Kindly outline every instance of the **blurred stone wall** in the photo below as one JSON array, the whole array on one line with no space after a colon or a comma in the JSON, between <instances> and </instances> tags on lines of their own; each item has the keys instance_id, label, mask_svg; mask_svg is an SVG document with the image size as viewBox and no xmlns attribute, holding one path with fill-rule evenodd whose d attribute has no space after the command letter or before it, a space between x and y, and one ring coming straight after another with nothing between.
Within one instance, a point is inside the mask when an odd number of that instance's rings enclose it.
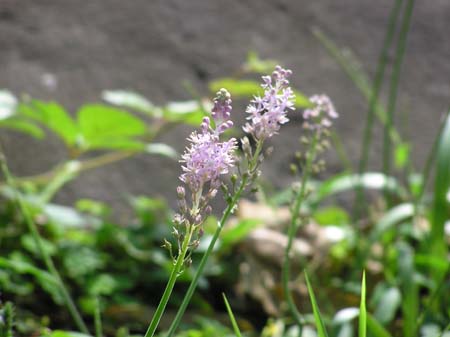
<instances>
[{"instance_id":1,"label":"blurred stone wall","mask_svg":"<svg viewBox=\"0 0 450 337\"><path fill-rule=\"evenodd\" d=\"M352 83L311 33L313 27L320 28L339 45L350 48L361 62L362 68L373 74L393 0L313 0L231 0L225 1L203 0L88 0L0 0L0 88L7 88L17 94L29 94L35 98L57 100L73 111L82 103L99 101L102 89L130 89L141 93L156 103L190 98L181 82L188 81L200 92L205 93L208 80L232 74L244 60L249 49L255 51L263 57L276 59L294 71L293 84L307 94L326 93L333 99L341 117L337 123L337 130L343 136L345 145L353 160L358 158L367 105ZM440 118L450 104L450 0L416 1L416 4L401 79L399 104L401 132L413 140L414 162L421 166L433 140ZM61 202L68 203L79 197L95 198L121 205L126 194L159 195L173 199L180 167L176 162L146 155L141 155L129 160L85 173L75 182L68 185L57 197ZM49 137L42 143L22 135L2 130L0 136L15 174L24 175L44 172L64 158L66 152L57 141ZM288 167L300 132L300 118L293 118L294 122L283 127L282 133L272 140L276 149L271 160L265 163L265 176L278 187L289 183ZM182 152L190 127L180 127L161 138ZM379 157L381 140L379 130L370 165L375 169L380 169ZM234 114L243 121L245 102L236 102ZM335 156L330 154L329 169L334 172L341 168Z\"/></svg>"}]
</instances>

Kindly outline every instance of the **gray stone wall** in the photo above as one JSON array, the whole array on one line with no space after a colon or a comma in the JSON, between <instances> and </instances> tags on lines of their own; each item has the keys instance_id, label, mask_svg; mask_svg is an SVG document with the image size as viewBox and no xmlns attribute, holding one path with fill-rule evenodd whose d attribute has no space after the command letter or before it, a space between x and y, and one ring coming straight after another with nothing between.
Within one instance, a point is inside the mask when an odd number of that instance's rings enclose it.
<instances>
[{"instance_id":1,"label":"gray stone wall","mask_svg":"<svg viewBox=\"0 0 450 337\"><path fill-rule=\"evenodd\" d=\"M318 0L314 1L250 0L229 1L201 0L0 0L0 88L7 88L18 94L26 93L40 99L55 99L74 111L81 103L99 101L103 89L130 89L140 92L156 103L190 98L181 82L188 81L201 92L206 92L206 83L211 79L232 74L245 58L248 51L252 49L265 58L275 58L294 71L293 83L307 94L326 93L332 98L341 116L336 125L353 160L359 156L361 134L367 108L364 100L354 86L311 33L313 27L319 27L339 45L349 47L361 61L361 67L372 75L381 45L392 0ZM422 1L416 3L400 85L399 109L402 113L400 130L413 140L414 162L421 166L432 143L440 117L450 105L450 0ZM120 204L127 193L165 196L172 199L180 170L178 163L165 159L141 155L132 159L83 174L77 181L68 185L57 197L66 204L79 197L97 198ZM19 175L33 174L45 171L65 157L64 149L51 137L42 142L2 130L0 136L7 149L7 154L14 172ZM272 160L265 165L265 176L278 186L289 183L288 163L297 144L300 121L296 118L272 141L276 148ZM181 127L161 138L182 151L189 127ZM373 151L371 165L375 169L379 169L380 132ZM242 121L245 102L237 102L233 111ZM331 153L329 166L332 172L341 169ZM49 77L57 81L55 87L46 86Z\"/></svg>"}]
</instances>

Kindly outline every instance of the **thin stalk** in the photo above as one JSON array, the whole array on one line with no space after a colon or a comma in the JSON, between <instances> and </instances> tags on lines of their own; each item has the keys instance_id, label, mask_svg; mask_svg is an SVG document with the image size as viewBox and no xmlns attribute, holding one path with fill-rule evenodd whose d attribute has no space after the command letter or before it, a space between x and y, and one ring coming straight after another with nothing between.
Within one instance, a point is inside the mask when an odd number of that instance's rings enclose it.
<instances>
[{"instance_id":1,"label":"thin stalk","mask_svg":"<svg viewBox=\"0 0 450 337\"><path fill-rule=\"evenodd\" d=\"M290 270L289 256L297 229L303 224L298 222L299 219L301 206L306 196L308 179L309 179L312 167L316 154L316 147L318 139L318 135L314 133L314 136L307 151L307 160L304 172L302 172L302 176L300 188L291 211L291 221L288 230L288 242L284 254L284 258L282 272L282 281L283 289L288 305L289 309L300 329L304 323L304 320L295 303L291 292L289 288Z\"/></svg>"},{"instance_id":2,"label":"thin stalk","mask_svg":"<svg viewBox=\"0 0 450 337\"><path fill-rule=\"evenodd\" d=\"M369 157L369 150L372 139L372 133L375 115L376 106L380 93L385 73L386 66L388 59L388 53L393 40L397 21L403 0L396 0L389 17L388 25L381 52L379 58L376 70L376 73L369 101L369 108L367 113L367 117L363 135L362 148L358 171L360 175L366 171Z\"/></svg>"},{"instance_id":3,"label":"thin stalk","mask_svg":"<svg viewBox=\"0 0 450 337\"><path fill-rule=\"evenodd\" d=\"M392 144L390 136L390 131L394 125L394 118L396 107L401 68L403 61L406 48L407 36L409 31L415 0L408 0L405 10L404 17L400 28L399 41L396 50L395 59L390 82L387 112L387 121L384 132L383 143L383 172L386 176L390 175L392 155ZM390 198L387 192L385 190L386 198Z\"/></svg>"},{"instance_id":4,"label":"thin stalk","mask_svg":"<svg viewBox=\"0 0 450 337\"><path fill-rule=\"evenodd\" d=\"M369 150L372 140L372 132L374 123L376 107L382 87L386 67L388 59L388 53L394 37L397 21L403 0L396 0L396 1L390 13L386 33L384 40L382 49L380 53L375 76L370 96L366 122L363 134L362 145L358 170L359 175L362 175L367 169L369 157ZM364 196L362 187L358 187L357 190L356 204L355 207L357 214L362 207L364 202Z\"/></svg>"},{"instance_id":5,"label":"thin stalk","mask_svg":"<svg viewBox=\"0 0 450 337\"><path fill-rule=\"evenodd\" d=\"M185 236L180 253L177 257L175 262L167 284L161 299L150 323L146 333L144 337L153 337L155 333L170 297L177 279L181 272L189 246L193 233L193 228L189 228L188 235Z\"/></svg>"},{"instance_id":6,"label":"thin stalk","mask_svg":"<svg viewBox=\"0 0 450 337\"><path fill-rule=\"evenodd\" d=\"M95 333L95 337L103 337L103 331L101 318L100 301L98 297L96 298L95 299L95 308L94 315Z\"/></svg>"},{"instance_id":7,"label":"thin stalk","mask_svg":"<svg viewBox=\"0 0 450 337\"><path fill-rule=\"evenodd\" d=\"M450 271L450 265L444 273L443 276L440 281L436 288L433 292L429 297L428 302L422 310L417 320L414 331L417 332L417 329L422 326L422 325L430 310L435 306L440 294L447 282Z\"/></svg>"},{"instance_id":8,"label":"thin stalk","mask_svg":"<svg viewBox=\"0 0 450 337\"><path fill-rule=\"evenodd\" d=\"M43 242L36 225L32 219L30 214L19 192L17 191L14 179L11 174L7 165L6 159L0 145L0 166L8 185L11 186L15 194L15 198L19 208L24 218L26 224L35 242L41 256L47 269L57 282L60 289L61 294L66 305L78 328L85 334L89 334L88 328L83 320L81 315L77 309L75 304L67 289L50 256L44 248Z\"/></svg>"},{"instance_id":9,"label":"thin stalk","mask_svg":"<svg viewBox=\"0 0 450 337\"><path fill-rule=\"evenodd\" d=\"M425 163L421 176L422 176L422 181L420 190L415 201L415 207L417 208L421 201L426 190L427 185L429 180L436 156L442 133L445 126L445 121L449 118L450 114L450 107L444 117L443 115L442 121L437 134Z\"/></svg>"},{"instance_id":10,"label":"thin stalk","mask_svg":"<svg viewBox=\"0 0 450 337\"><path fill-rule=\"evenodd\" d=\"M199 279L219 237L224 225L235 208L244 190L248 183L249 176L248 174L244 174L238 188L224 212L219 222L216 230L207 249L202 258L198 266L194 276L186 293L174 319L170 327L166 337L172 337L179 325L186 309L193 295L198 283ZM252 160L249 165L249 172L251 172L257 167L258 163L257 163L259 155L262 149L263 142L259 141Z\"/></svg>"}]
</instances>

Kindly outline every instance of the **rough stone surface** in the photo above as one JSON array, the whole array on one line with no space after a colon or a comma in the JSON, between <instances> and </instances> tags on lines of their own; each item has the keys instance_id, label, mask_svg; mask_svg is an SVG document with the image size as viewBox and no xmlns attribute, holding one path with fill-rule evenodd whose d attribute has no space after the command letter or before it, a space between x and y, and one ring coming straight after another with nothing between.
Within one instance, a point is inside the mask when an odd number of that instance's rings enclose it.
<instances>
[{"instance_id":1,"label":"rough stone surface","mask_svg":"<svg viewBox=\"0 0 450 337\"><path fill-rule=\"evenodd\" d=\"M341 116L336 126L353 161L358 157L366 107L366 103L354 86L311 33L312 26L320 28L339 45L349 47L361 62L362 68L372 74L375 67L392 1L348 0L287 1L277 0L216 1L202 0L91 0L87 1L71 0L0 0L0 88L8 88L18 94L26 93L41 99L55 99L74 111L82 102L97 102L103 89L132 89L145 95L156 103L190 98L181 82L188 81L199 91L206 94L206 83L211 79L232 74L245 58L249 50L257 51L262 57L277 59L294 71L293 83L307 94L326 92L332 98ZM450 2L446 0L416 1L416 3L401 80L399 103L401 131L412 139L415 163L421 166L432 143L441 116L449 106L450 96ZM68 185L57 197L66 204L79 197L97 198L122 205L125 194L159 195L173 199L180 169L178 162L142 155L129 160L83 174L77 181ZM27 137L2 130L1 138L14 172L19 175L34 174L47 170L64 158L66 152L55 139L49 138L44 142L38 142ZM288 163L297 144L300 120L293 117L294 122L284 127L281 134L272 141L276 149L272 160L264 166L266 177L279 186L289 182ZM182 151L189 127L181 127L161 138ZM371 164L374 169L379 169L380 132L372 153ZM44 83L49 74L57 80L57 87L51 91ZM334 155L330 155L330 171L338 171L340 167ZM243 120L243 102L233 110Z\"/></svg>"}]
</instances>

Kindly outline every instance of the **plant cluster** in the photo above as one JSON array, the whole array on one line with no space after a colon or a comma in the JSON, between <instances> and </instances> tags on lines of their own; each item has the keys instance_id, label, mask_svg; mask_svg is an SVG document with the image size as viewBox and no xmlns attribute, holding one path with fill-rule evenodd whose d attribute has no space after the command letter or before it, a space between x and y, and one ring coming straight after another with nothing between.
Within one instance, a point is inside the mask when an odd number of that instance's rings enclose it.
<instances>
[{"instance_id":1,"label":"plant cluster","mask_svg":"<svg viewBox=\"0 0 450 337\"><path fill-rule=\"evenodd\" d=\"M73 115L57 103L17 97L7 91L0 92L0 128L18 131L40 139L45 136L44 128L58 136L67 149L67 158L47 172L28 177L12 176L1 148L0 161L3 177L1 182L0 231L0 336L35 335L57 337L154 335L159 332L162 336L253 336L258 334L252 315L245 312L245 307L260 306L259 317L265 320L261 336L414 337L448 336L450 311L448 258L450 205L450 116L445 114L424 169L415 168L411 159L410 142L404 139L394 124L398 83L414 1L395 1L373 84L337 46L319 30L313 33L350 77L367 100L369 106L358 166L352 164L333 125L339 116L330 98L322 94L308 97L290 86L291 71L251 53L236 77L219 79L209 84L214 100L201 99L156 106L139 94L125 91L107 91L101 96L106 103L84 105ZM54 197L63 187L83 172L131 157L139 153L164 156L180 161L180 183L175 192L179 209L171 211L164 200L143 196L128 198L135 215L126 226L115 222L110 207L98 201L81 199L72 207L55 204ZM267 146L294 114L301 116L299 145L290 168L294 175L293 185L274 194L264 181L261 166L273 150ZM169 145L155 142L158 135L179 124L201 126L188 137L188 144L181 157ZM367 168L374 124L377 118L384 132L381 172L371 172ZM387 55L399 20L400 24L386 108L380 100L388 60ZM232 99L251 98L246 110L247 122L239 129L234 125ZM324 179L326 151L335 151L344 168L343 172ZM263 233L264 237L260 246L276 245L269 255L257 247L248 248L250 237L257 241ZM245 195L254 191L254 209L261 210L245 216ZM212 209L212 200L222 193L225 203L224 210ZM243 77L266 73L261 83ZM354 197L354 202L340 203L342 195ZM434 188L426 188L434 172ZM199 315L186 314L188 306ZM204 317L214 313L215 321ZM226 327L229 318L232 329Z\"/></svg>"}]
</instances>

